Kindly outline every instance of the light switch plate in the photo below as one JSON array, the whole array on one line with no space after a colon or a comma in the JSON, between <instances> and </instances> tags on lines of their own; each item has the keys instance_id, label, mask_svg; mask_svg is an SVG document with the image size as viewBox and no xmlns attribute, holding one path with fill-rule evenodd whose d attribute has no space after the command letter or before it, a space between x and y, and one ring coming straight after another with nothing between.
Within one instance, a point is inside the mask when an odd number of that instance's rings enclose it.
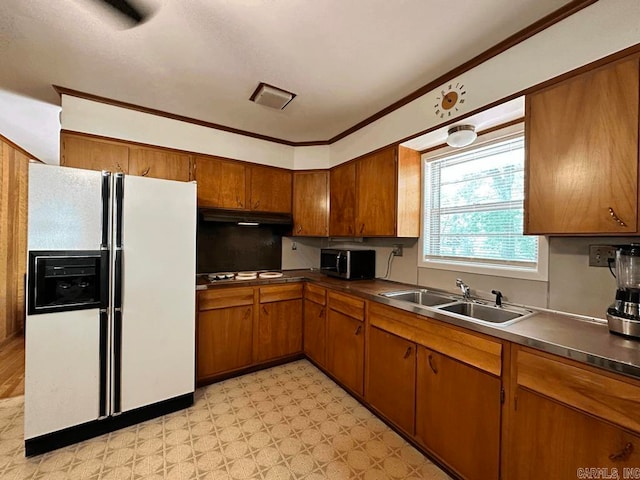
<instances>
[{"instance_id":1,"label":"light switch plate","mask_svg":"<svg viewBox=\"0 0 640 480\"><path fill-rule=\"evenodd\" d=\"M618 247L611 245L589 245L589 266L602 267L607 267L609 259L613 260L612 261L612 268L615 264L615 253Z\"/></svg>"}]
</instances>

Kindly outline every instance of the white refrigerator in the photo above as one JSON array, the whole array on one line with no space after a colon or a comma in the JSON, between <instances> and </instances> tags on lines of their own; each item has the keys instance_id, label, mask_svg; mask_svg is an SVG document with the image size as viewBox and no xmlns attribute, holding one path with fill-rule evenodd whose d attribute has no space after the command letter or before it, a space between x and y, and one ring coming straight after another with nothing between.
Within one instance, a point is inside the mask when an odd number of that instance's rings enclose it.
<instances>
[{"instance_id":1,"label":"white refrigerator","mask_svg":"<svg viewBox=\"0 0 640 480\"><path fill-rule=\"evenodd\" d=\"M27 455L38 454L191 405L193 401L195 370L195 304L196 184L37 164L31 164L29 172L28 246L25 397L25 449Z\"/></svg>"}]
</instances>

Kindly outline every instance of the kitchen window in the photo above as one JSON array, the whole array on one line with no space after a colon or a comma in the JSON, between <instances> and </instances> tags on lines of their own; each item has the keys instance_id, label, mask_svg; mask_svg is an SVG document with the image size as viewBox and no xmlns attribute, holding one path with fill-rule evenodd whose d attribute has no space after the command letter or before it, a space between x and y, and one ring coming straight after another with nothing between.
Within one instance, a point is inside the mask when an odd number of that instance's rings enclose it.
<instances>
[{"instance_id":1,"label":"kitchen window","mask_svg":"<svg viewBox=\"0 0 640 480\"><path fill-rule=\"evenodd\" d=\"M502 135L464 149L450 149L436 156L427 157L424 163L424 169L422 258L419 266L425 267L518 278L547 280L547 243L545 237L523 236L524 214L524 134L520 132L506 136Z\"/></svg>"}]
</instances>

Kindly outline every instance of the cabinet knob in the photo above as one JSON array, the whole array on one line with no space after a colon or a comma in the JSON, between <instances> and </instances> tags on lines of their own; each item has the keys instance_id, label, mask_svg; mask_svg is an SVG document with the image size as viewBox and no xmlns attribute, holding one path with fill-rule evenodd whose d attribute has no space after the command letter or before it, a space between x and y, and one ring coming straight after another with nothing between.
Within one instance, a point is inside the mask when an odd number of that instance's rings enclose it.
<instances>
[{"instance_id":1,"label":"cabinet knob","mask_svg":"<svg viewBox=\"0 0 640 480\"><path fill-rule=\"evenodd\" d=\"M614 220L616 222L621 226L624 227L628 226L627 225L624 221L619 218L611 206L608 209L610 215Z\"/></svg>"},{"instance_id":2,"label":"cabinet knob","mask_svg":"<svg viewBox=\"0 0 640 480\"><path fill-rule=\"evenodd\" d=\"M243 207L243 203L240 201L239 197L236 198L237 204L238 207Z\"/></svg>"},{"instance_id":3,"label":"cabinet knob","mask_svg":"<svg viewBox=\"0 0 640 480\"><path fill-rule=\"evenodd\" d=\"M405 359L409 358L410 354L411 355L412 348L413 347L409 346L406 351L403 357Z\"/></svg>"},{"instance_id":4,"label":"cabinet knob","mask_svg":"<svg viewBox=\"0 0 640 480\"><path fill-rule=\"evenodd\" d=\"M433 355L429 353L428 358L429 365L434 374L437 374L438 372L433 360Z\"/></svg>"},{"instance_id":5,"label":"cabinet knob","mask_svg":"<svg viewBox=\"0 0 640 480\"><path fill-rule=\"evenodd\" d=\"M318 317L320 317L320 318L324 316L325 312L325 310L326 309L322 308L319 313Z\"/></svg>"},{"instance_id":6,"label":"cabinet knob","mask_svg":"<svg viewBox=\"0 0 640 480\"><path fill-rule=\"evenodd\" d=\"M622 450L616 453L611 454L609 455L609 459L613 461L622 461L627 460L633 451L633 444L629 441Z\"/></svg>"},{"instance_id":7,"label":"cabinet knob","mask_svg":"<svg viewBox=\"0 0 640 480\"><path fill-rule=\"evenodd\" d=\"M264 305L262 308L265 315L268 315L269 313L266 307Z\"/></svg>"},{"instance_id":8,"label":"cabinet knob","mask_svg":"<svg viewBox=\"0 0 640 480\"><path fill-rule=\"evenodd\" d=\"M353 233L353 229L351 225L350 226L349 224L348 229L349 234L352 234Z\"/></svg>"},{"instance_id":9,"label":"cabinet knob","mask_svg":"<svg viewBox=\"0 0 640 480\"><path fill-rule=\"evenodd\" d=\"M361 331L362 327L360 324L356 329L356 332L355 330L354 335L359 335Z\"/></svg>"},{"instance_id":10,"label":"cabinet knob","mask_svg":"<svg viewBox=\"0 0 640 480\"><path fill-rule=\"evenodd\" d=\"M260 203L259 199L255 204L254 203L253 209L257 209L259 207Z\"/></svg>"},{"instance_id":11,"label":"cabinet knob","mask_svg":"<svg viewBox=\"0 0 640 480\"><path fill-rule=\"evenodd\" d=\"M142 172L141 176L145 177L146 176L147 176L150 170L150 167L148 167Z\"/></svg>"},{"instance_id":12,"label":"cabinet knob","mask_svg":"<svg viewBox=\"0 0 640 480\"><path fill-rule=\"evenodd\" d=\"M360 228L360 234L362 234L364 230L365 226L365 224L363 223Z\"/></svg>"},{"instance_id":13,"label":"cabinet knob","mask_svg":"<svg viewBox=\"0 0 640 480\"><path fill-rule=\"evenodd\" d=\"M299 225L297 229L297 233L301 233L302 229L303 229L302 225Z\"/></svg>"}]
</instances>

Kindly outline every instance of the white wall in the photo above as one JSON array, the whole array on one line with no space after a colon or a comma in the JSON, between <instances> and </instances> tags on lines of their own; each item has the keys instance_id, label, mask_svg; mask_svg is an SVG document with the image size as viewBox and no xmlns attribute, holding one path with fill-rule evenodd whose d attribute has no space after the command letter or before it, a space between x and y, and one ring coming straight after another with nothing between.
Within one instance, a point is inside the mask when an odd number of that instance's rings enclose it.
<instances>
[{"instance_id":1,"label":"white wall","mask_svg":"<svg viewBox=\"0 0 640 480\"><path fill-rule=\"evenodd\" d=\"M19 95L0 89L0 133L17 145L27 150L30 154L47 163L55 164L59 163L59 155L60 107Z\"/></svg>"}]
</instances>

